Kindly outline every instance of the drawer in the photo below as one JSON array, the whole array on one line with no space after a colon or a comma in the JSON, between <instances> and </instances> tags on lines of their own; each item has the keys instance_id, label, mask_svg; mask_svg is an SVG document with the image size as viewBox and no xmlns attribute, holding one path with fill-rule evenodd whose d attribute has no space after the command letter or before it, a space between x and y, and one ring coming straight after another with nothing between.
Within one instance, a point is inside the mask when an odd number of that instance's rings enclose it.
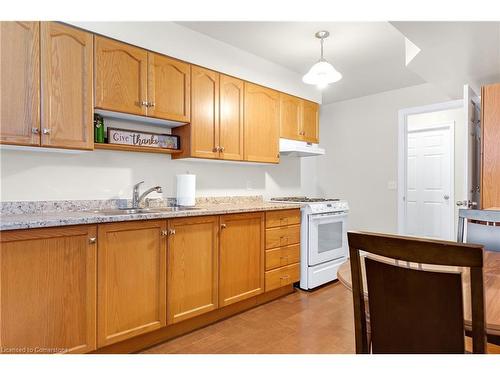
<instances>
[{"instance_id":1,"label":"drawer","mask_svg":"<svg viewBox=\"0 0 500 375\"><path fill-rule=\"evenodd\" d=\"M279 268L265 273L265 292L275 289L291 284L300 280L300 267L299 262L291 265Z\"/></svg>"},{"instance_id":2,"label":"drawer","mask_svg":"<svg viewBox=\"0 0 500 375\"><path fill-rule=\"evenodd\" d=\"M266 228L270 228L275 227L291 225L300 224L301 216L300 209L292 209L290 210L282 210L270 211L266 212Z\"/></svg>"},{"instance_id":3,"label":"drawer","mask_svg":"<svg viewBox=\"0 0 500 375\"><path fill-rule=\"evenodd\" d=\"M295 244L288 246L270 250L266 250L266 254L265 263L266 271L280 267L286 266L292 264L300 262L300 244Z\"/></svg>"},{"instance_id":4,"label":"drawer","mask_svg":"<svg viewBox=\"0 0 500 375\"><path fill-rule=\"evenodd\" d=\"M269 249L286 246L294 244L298 244L300 241L300 225L291 225L293 226L279 227L266 229L266 249Z\"/></svg>"}]
</instances>

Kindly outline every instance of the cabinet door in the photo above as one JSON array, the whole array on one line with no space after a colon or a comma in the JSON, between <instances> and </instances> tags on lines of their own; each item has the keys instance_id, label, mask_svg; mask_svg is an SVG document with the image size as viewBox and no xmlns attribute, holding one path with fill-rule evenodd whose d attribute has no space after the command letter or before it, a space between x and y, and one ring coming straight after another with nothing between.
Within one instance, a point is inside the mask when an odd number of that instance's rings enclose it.
<instances>
[{"instance_id":1,"label":"cabinet door","mask_svg":"<svg viewBox=\"0 0 500 375\"><path fill-rule=\"evenodd\" d=\"M149 104L147 112L148 116L176 121L186 122L190 122L190 78L191 68L190 64L183 62L161 55L154 53L148 53L148 98Z\"/></svg>"},{"instance_id":2,"label":"cabinet door","mask_svg":"<svg viewBox=\"0 0 500 375\"><path fill-rule=\"evenodd\" d=\"M247 161L279 163L279 145L280 113L279 92L250 83L245 83L245 95L244 100L245 104L244 125L244 154Z\"/></svg>"},{"instance_id":3,"label":"cabinet door","mask_svg":"<svg viewBox=\"0 0 500 375\"><path fill-rule=\"evenodd\" d=\"M16 353L18 349L23 353L53 353L62 352L79 353L93 351L96 347L96 226L71 226L69 227L9 231L1 233L0 262L0 352L5 353Z\"/></svg>"},{"instance_id":4,"label":"cabinet door","mask_svg":"<svg viewBox=\"0 0 500 375\"><path fill-rule=\"evenodd\" d=\"M246 214L223 215L220 219L221 224L220 243L220 271L219 306L225 306L254 296L260 294L264 291L264 213L250 213Z\"/></svg>"},{"instance_id":5,"label":"cabinet door","mask_svg":"<svg viewBox=\"0 0 500 375\"><path fill-rule=\"evenodd\" d=\"M319 143L319 104L307 101L302 101L302 128L301 132L302 140L307 142L314 143Z\"/></svg>"},{"instance_id":6,"label":"cabinet door","mask_svg":"<svg viewBox=\"0 0 500 375\"><path fill-rule=\"evenodd\" d=\"M220 74L220 133L219 137L220 153L220 158L227 160L243 160L243 107L244 85L243 81L232 77L227 76Z\"/></svg>"},{"instance_id":7,"label":"cabinet door","mask_svg":"<svg viewBox=\"0 0 500 375\"><path fill-rule=\"evenodd\" d=\"M39 55L39 22L12 22L2 21L0 27L0 143L23 145L40 145L40 84Z\"/></svg>"},{"instance_id":8,"label":"cabinet door","mask_svg":"<svg viewBox=\"0 0 500 375\"><path fill-rule=\"evenodd\" d=\"M140 115L147 115L147 51L139 48L135 47L103 37L95 36L95 73L96 77L95 84L95 106L103 109Z\"/></svg>"},{"instance_id":9,"label":"cabinet door","mask_svg":"<svg viewBox=\"0 0 500 375\"><path fill-rule=\"evenodd\" d=\"M165 220L150 220L146 221L113 223L99 225L98 230L99 243L98 248L98 346L102 347L140 334L158 329L166 325L166 255L167 241Z\"/></svg>"},{"instance_id":10,"label":"cabinet door","mask_svg":"<svg viewBox=\"0 0 500 375\"><path fill-rule=\"evenodd\" d=\"M84 149L93 149L93 35L84 31L53 22L41 22L41 75L42 109L42 131L41 142L42 146Z\"/></svg>"},{"instance_id":11,"label":"cabinet door","mask_svg":"<svg viewBox=\"0 0 500 375\"><path fill-rule=\"evenodd\" d=\"M218 302L218 216L213 216L186 218L169 220L168 261L167 298L167 320L169 324L178 322L217 309Z\"/></svg>"},{"instance_id":12,"label":"cabinet door","mask_svg":"<svg viewBox=\"0 0 500 375\"><path fill-rule=\"evenodd\" d=\"M219 73L192 65L191 75L191 156L203 158L218 158L219 154L218 150L219 130Z\"/></svg>"},{"instance_id":13,"label":"cabinet door","mask_svg":"<svg viewBox=\"0 0 500 375\"><path fill-rule=\"evenodd\" d=\"M280 137L295 140L301 140L301 124L302 118L301 105L302 101L300 99L286 94L280 93Z\"/></svg>"},{"instance_id":14,"label":"cabinet door","mask_svg":"<svg viewBox=\"0 0 500 375\"><path fill-rule=\"evenodd\" d=\"M481 140L482 144L481 161L481 180L480 184L481 200L480 200L482 208L500 207L500 83L482 87L481 104L481 113L482 117L481 126L482 135Z\"/></svg>"}]
</instances>

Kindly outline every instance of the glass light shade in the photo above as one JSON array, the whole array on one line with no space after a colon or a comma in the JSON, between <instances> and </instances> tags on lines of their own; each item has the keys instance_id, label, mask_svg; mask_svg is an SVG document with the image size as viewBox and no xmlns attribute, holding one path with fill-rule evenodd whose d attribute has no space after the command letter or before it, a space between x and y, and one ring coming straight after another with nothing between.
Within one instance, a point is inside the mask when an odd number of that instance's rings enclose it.
<instances>
[{"instance_id":1,"label":"glass light shade","mask_svg":"<svg viewBox=\"0 0 500 375\"><path fill-rule=\"evenodd\" d=\"M325 60L320 60L312 66L308 72L304 75L302 79L304 83L309 84L317 85L318 87L323 88L330 83L338 81L342 78L342 74L335 69L332 65Z\"/></svg>"}]
</instances>

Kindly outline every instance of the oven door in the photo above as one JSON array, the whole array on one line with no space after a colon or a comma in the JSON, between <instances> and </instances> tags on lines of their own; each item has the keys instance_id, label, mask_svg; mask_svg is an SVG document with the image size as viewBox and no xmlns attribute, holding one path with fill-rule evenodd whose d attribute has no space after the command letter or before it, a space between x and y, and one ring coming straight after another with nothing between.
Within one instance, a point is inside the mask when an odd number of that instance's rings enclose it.
<instances>
[{"instance_id":1,"label":"oven door","mask_svg":"<svg viewBox=\"0 0 500 375\"><path fill-rule=\"evenodd\" d=\"M347 218L347 213L324 213L308 215L308 258L310 266L341 258L347 257L347 248L348 250L346 226Z\"/></svg>"}]
</instances>

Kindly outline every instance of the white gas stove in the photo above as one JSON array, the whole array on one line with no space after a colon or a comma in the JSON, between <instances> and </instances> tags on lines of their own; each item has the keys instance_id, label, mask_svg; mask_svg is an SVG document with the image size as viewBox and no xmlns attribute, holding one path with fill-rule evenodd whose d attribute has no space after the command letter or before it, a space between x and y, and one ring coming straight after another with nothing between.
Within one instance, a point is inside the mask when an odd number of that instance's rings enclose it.
<instances>
[{"instance_id":1,"label":"white gas stove","mask_svg":"<svg viewBox=\"0 0 500 375\"><path fill-rule=\"evenodd\" d=\"M347 201L336 199L297 197L282 197L270 199L275 202L302 204L301 213L301 267L300 288L308 290L337 279L337 271L341 264L347 260L348 256L347 231L347 217L349 209Z\"/></svg>"}]
</instances>

